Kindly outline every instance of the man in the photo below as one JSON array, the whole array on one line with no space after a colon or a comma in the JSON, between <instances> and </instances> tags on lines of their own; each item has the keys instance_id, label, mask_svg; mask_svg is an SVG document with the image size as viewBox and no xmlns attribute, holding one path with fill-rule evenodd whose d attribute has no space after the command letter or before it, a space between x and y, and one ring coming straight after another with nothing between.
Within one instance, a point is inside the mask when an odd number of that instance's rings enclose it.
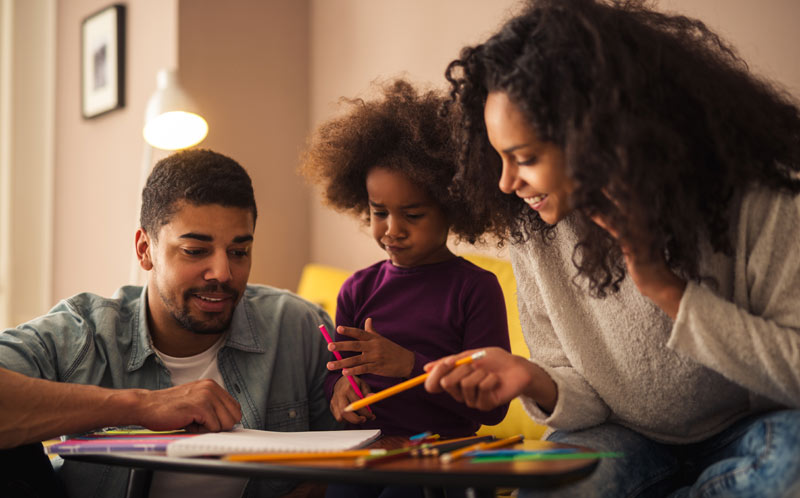
<instances>
[{"instance_id":1,"label":"man","mask_svg":"<svg viewBox=\"0 0 800 498\"><path fill-rule=\"evenodd\" d=\"M283 431L336 429L322 387L330 354L317 328L320 323L333 327L325 311L284 290L248 284L257 212L250 178L242 167L231 159L208 150L189 150L170 155L155 166L142 193L141 226L135 234L136 253L141 267L149 273L146 287L124 286L110 299L86 293L62 301L46 315L0 334L0 438L0 447L10 447L50 437L105 426L139 425L156 430L184 428L215 431L231 429L237 422L248 428ZM123 496L127 477L126 469L66 461L59 473L70 496ZM150 495L172 495L176 488L186 496L202 491L214 496L240 496L246 482L240 479L210 478L198 485L201 476L155 473ZM275 496L289 490L289 483L251 481L244 495Z\"/></svg>"}]
</instances>

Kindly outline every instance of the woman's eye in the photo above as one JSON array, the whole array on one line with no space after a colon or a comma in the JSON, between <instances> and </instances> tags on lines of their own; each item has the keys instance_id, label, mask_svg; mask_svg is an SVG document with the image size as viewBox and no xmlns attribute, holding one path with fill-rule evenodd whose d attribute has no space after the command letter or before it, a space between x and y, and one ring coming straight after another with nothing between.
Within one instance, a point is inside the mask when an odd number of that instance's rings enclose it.
<instances>
[{"instance_id":1,"label":"woman's eye","mask_svg":"<svg viewBox=\"0 0 800 498\"><path fill-rule=\"evenodd\" d=\"M520 159L517 160L517 164L523 166L535 164L538 160L538 157L534 156L532 156L532 157Z\"/></svg>"}]
</instances>

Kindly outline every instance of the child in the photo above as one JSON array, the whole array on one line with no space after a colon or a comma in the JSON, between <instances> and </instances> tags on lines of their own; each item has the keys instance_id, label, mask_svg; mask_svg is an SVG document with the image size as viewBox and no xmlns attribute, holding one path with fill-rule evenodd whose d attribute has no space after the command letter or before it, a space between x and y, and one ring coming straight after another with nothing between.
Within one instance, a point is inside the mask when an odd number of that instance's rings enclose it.
<instances>
[{"instance_id":1,"label":"child","mask_svg":"<svg viewBox=\"0 0 800 498\"><path fill-rule=\"evenodd\" d=\"M371 101L353 100L349 113L321 125L305 156L302 173L323 187L324 199L331 206L365 218L378 245L385 250L389 258L355 273L344 283L337 300L335 342L329 349L341 351L344 359L330 363L326 387L334 416L357 427L380 428L384 434L410 436L427 430L445 437L471 435L483 424L498 424L506 413L507 403L486 412L469 408L447 396L430 394L420 387L399 394L357 412L347 413L343 409L358 398L342 374L355 375L366 393L375 392L422 373L424 363L467 349L494 346L510 350L503 293L494 275L453 254L447 245L449 231L472 243L485 231L485 220L471 219L447 189L455 169L455 144L452 138L454 120L439 116L446 98L434 92L418 93L409 82L399 80L383 88L383 98Z\"/></svg>"},{"instance_id":2,"label":"child","mask_svg":"<svg viewBox=\"0 0 800 498\"><path fill-rule=\"evenodd\" d=\"M495 349L468 369L453 368L454 356L435 363L425 386L431 392L447 391L470 406L488 410L519 395L533 419L557 429L548 439L625 453L621 458L603 459L591 477L558 491L566 496L796 496L800 493L800 239L800 111L788 96L752 76L734 51L698 21L648 10L637 2L608 3L591 0L536 0L485 43L464 49L446 72L463 116L460 187L478 213L494 213L497 234L511 240L521 322L533 361ZM518 496L541 496L547 492L523 489Z\"/></svg>"}]
</instances>

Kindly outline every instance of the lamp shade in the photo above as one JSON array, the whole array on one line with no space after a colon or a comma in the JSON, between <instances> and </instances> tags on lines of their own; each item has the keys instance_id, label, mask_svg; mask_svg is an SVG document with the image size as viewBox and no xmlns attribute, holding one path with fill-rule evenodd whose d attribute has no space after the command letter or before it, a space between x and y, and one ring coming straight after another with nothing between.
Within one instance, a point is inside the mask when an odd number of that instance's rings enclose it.
<instances>
[{"instance_id":1,"label":"lamp shade","mask_svg":"<svg viewBox=\"0 0 800 498\"><path fill-rule=\"evenodd\" d=\"M190 147L202 141L208 133L208 126L206 122L196 111L196 105L180 86L175 70L161 69L157 75L157 89L148 102L145 114L145 125L143 131L144 138L148 144L159 149L174 150Z\"/></svg>"}]
</instances>

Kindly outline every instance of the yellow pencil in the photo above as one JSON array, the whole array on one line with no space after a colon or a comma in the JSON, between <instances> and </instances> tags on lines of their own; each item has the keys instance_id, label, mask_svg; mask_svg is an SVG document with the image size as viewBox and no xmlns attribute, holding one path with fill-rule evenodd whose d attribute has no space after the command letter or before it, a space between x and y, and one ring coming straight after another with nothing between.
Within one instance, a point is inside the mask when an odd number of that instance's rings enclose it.
<instances>
[{"instance_id":1,"label":"yellow pencil","mask_svg":"<svg viewBox=\"0 0 800 498\"><path fill-rule=\"evenodd\" d=\"M279 453L230 454L223 457L224 460L245 462L252 461L260 462L271 461L304 460L333 459L340 458L355 458L369 456L377 456L387 454L387 449L361 449L359 450L350 450L334 452L311 452L293 453L289 452Z\"/></svg>"},{"instance_id":2,"label":"yellow pencil","mask_svg":"<svg viewBox=\"0 0 800 498\"><path fill-rule=\"evenodd\" d=\"M453 461L472 451L493 449L510 445L515 444L523 440L523 435L516 435L507 438L492 442L483 442L444 454L440 456L440 461L443 463L448 463Z\"/></svg>"},{"instance_id":3,"label":"yellow pencil","mask_svg":"<svg viewBox=\"0 0 800 498\"><path fill-rule=\"evenodd\" d=\"M430 373L425 373L418 376L368 396L362 399L349 404L345 409L346 413L354 411L403 391L407 390L424 382ZM462 365L467 364L486 355L486 352L482 350L471 355L460 359L454 365Z\"/></svg>"}]
</instances>

